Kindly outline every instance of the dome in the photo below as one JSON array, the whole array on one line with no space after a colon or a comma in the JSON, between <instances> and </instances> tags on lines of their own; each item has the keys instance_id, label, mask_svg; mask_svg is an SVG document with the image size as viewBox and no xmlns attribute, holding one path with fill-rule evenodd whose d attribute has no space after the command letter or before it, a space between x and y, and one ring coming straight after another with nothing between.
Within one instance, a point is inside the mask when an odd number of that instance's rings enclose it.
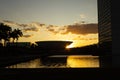
<instances>
[{"instance_id":1,"label":"dome","mask_svg":"<svg viewBox=\"0 0 120 80\"><path fill-rule=\"evenodd\" d=\"M65 47L69 45L73 42L71 41L38 41L34 43L37 43L38 47L48 49L55 49L60 48L58 49L63 48L67 48Z\"/></svg>"}]
</instances>

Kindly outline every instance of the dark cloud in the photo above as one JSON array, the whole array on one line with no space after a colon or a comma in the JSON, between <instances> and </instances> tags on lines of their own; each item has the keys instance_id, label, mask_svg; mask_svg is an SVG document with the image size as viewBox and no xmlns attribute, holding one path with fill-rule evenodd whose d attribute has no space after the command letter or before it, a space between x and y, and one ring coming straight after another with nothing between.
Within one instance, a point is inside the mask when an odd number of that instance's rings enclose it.
<instances>
[{"instance_id":1,"label":"dark cloud","mask_svg":"<svg viewBox=\"0 0 120 80\"><path fill-rule=\"evenodd\" d=\"M8 25L12 27L14 26L22 28L21 27L22 27L25 28L23 27L28 27L30 25L28 24L20 24L12 21L4 20L3 19L3 23Z\"/></svg>"},{"instance_id":2,"label":"dark cloud","mask_svg":"<svg viewBox=\"0 0 120 80\"><path fill-rule=\"evenodd\" d=\"M32 22L31 25L33 25L37 27L41 27L46 26L45 24L37 22Z\"/></svg>"},{"instance_id":3,"label":"dark cloud","mask_svg":"<svg viewBox=\"0 0 120 80\"><path fill-rule=\"evenodd\" d=\"M3 23L8 25L11 26L18 26L19 24L15 22L7 20L3 20Z\"/></svg>"},{"instance_id":4,"label":"dark cloud","mask_svg":"<svg viewBox=\"0 0 120 80\"><path fill-rule=\"evenodd\" d=\"M57 26L52 25L48 25L46 28L47 30L51 29L55 29Z\"/></svg>"},{"instance_id":5,"label":"dark cloud","mask_svg":"<svg viewBox=\"0 0 120 80\"><path fill-rule=\"evenodd\" d=\"M96 23L91 23L89 24L76 24L64 26L59 27L59 28L56 26L50 25L47 27L46 27L48 31L52 32L55 33L53 32L59 33L64 35L70 33L70 32L74 34L80 34L85 35L90 34L94 34L98 33L98 24ZM59 29L56 29L57 28Z\"/></svg>"},{"instance_id":6,"label":"dark cloud","mask_svg":"<svg viewBox=\"0 0 120 80\"><path fill-rule=\"evenodd\" d=\"M60 33L58 32L60 31L55 29L59 26L49 25L46 27L47 30L55 34Z\"/></svg>"},{"instance_id":7,"label":"dark cloud","mask_svg":"<svg viewBox=\"0 0 120 80\"><path fill-rule=\"evenodd\" d=\"M69 33L70 32L74 34L84 34L82 35L89 34L93 34L98 33L98 24L90 23L92 24L81 24L69 25L67 26L66 31L65 33Z\"/></svg>"},{"instance_id":8,"label":"dark cloud","mask_svg":"<svg viewBox=\"0 0 120 80\"><path fill-rule=\"evenodd\" d=\"M47 30L55 34L60 33L57 31L55 31L55 29L49 29Z\"/></svg>"},{"instance_id":9,"label":"dark cloud","mask_svg":"<svg viewBox=\"0 0 120 80\"><path fill-rule=\"evenodd\" d=\"M23 29L24 32L29 31L38 31L38 28L34 27L28 27Z\"/></svg>"},{"instance_id":10,"label":"dark cloud","mask_svg":"<svg viewBox=\"0 0 120 80\"><path fill-rule=\"evenodd\" d=\"M70 32L74 34L80 34L85 35L90 34L94 34L98 33L98 24L97 23L93 23L85 24L86 23L82 24L76 24L64 26L59 27L54 25L49 25L47 26L44 24L42 24L38 22L34 22L27 24L20 24L12 21L4 20L3 21L3 22L11 26L14 25L12 26L16 26L22 28L22 29L24 32L29 31L38 31L40 27L46 26L44 27L48 30L48 31L56 34L59 33L64 35L70 33Z\"/></svg>"},{"instance_id":11,"label":"dark cloud","mask_svg":"<svg viewBox=\"0 0 120 80\"><path fill-rule=\"evenodd\" d=\"M27 38L29 37L32 37L34 35L24 35L22 36Z\"/></svg>"},{"instance_id":12,"label":"dark cloud","mask_svg":"<svg viewBox=\"0 0 120 80\"><path fill-rule=\"evenodd\" d=\"M59 28L60 31L64 31L66 28Z\"/></svg>"},{"instance_id":13,"label":"dark cloud","mask_svg":"<svg viewBox=\"0 0 120 80\"><path fill-rule=\"evenodd\" d=\"M18 27L22 29L24 32L29 31L38 31L40 29L38 28L42 26L46 24L41 24L37 22L26 24L21 24L11 21L7 20L3 20L3 23L8 25L12 27L13 27L13 26L18 28Z\"/></svg>"},{"instance_id":14,"label":"dark cloud","mask_svg":"<svg viewBox=\"0 0 120 80\"><path fill-rule=\"evenodd\" d=\"M28 27L28 24L18 24L18 26L23 27Z\"/></svg>"},{"instance_id":15,"label":"dark cloud","mask_svg":"<svg viewBox=\"0 0 120 80\"><path fill-rule=\"evenodd\" d=\"M27 24L20 24L12 21L4 20L3 21L4 23L9 25L13 25L19 27L27 27L29 25Z\"/></svg>"},{"instance_id":16,"label":"dark cloud","mask_svg":"<svg viewBox=\"0 0 120 80\"><path fill-rule=\"evenodd\" d=\"M48 27L59 27L55 25L50 25L52 24L48 25Z\"/></svg>"}]
</instances>

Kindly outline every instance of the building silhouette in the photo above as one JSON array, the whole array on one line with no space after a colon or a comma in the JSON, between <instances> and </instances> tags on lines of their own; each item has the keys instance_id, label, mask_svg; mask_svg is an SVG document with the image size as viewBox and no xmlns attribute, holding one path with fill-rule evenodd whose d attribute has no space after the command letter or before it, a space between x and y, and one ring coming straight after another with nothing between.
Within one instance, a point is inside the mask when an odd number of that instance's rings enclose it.
<instances>
[{"instance_id":1,"label":"building silhouette","mask_svg":"<svg viewBox=\"0 0 120 80\"><path fill-rule=\"evenodd\" d=\"M111 17L111 0L98 0L98 26L99 40L99 48L100 62L101 67L112 67L112 32Z\"/></svg>"},{"instance_id":2,"label":"building silhouette","mask_svg":"<svg viewBox=\"0 0 120 80\"><path fill-rule=\"evenodd\" d=\"M120 10L119 12L120 6L118 1L111 0L111 7L112 5L111 10L111 18L112 22L111 20L112 30L112 67L117 68L115 67L119 68L120 66L120 28L119 30L120 24L120 20L119 22L120 16Z\"/></svg>"},{"instance_id":3,"label":"building silhouette","mask_svg":"<svg viewBox=\"0 0 120 80\"><path fill-rule=\"evenodd\" d=\"M99 38L99 43L102 44L102 43L112 41L112 36L111 23L111 4L110 0L98 0L98 24Z\"/></svg>"}]
</instances>

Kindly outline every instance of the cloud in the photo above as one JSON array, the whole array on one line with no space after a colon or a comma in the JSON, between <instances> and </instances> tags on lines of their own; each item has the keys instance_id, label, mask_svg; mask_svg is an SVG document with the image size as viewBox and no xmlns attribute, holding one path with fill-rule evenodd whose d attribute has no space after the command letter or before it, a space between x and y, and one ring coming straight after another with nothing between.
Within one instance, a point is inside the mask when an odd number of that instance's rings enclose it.
<instances>
[{"instance_id":1,"label":"cloud","mask_svg":"<svg viewBox=\"0 0 120 80\"><path fill-rule=\"evenodd\" d=\"M54 29L50 29L47 31L49 31L55 34L59 33L59 31L55 31Z\"/></svg>"},{"instance_id":2,"label":"cloud","mask_svg":"<svg viewBox=\"0 0 120 80\"><path fill-rule=\"evenodd\" d=\"M21 26L17 23L12 21L6 20L1 21L5 24L13 27L14 26Z\"/></svg>"},{"instance_id":3,"label":"cloud","mask_svg":"<svg viewBox=\"0 0 120 80\"><path fill-rule=\"evenodd\" d=\"M98 24L97 23L93 23L85 24L87 23L81 24L78 23L78 24L69 25L65 26L60 26L60 27L52 25L50 25L47 27L45 28L49 31L55 33L59 33L64 35L70 33L75 34L79 34L77 35L82 34L82 35L93 34L97 34L98 32Z\"/></svg>"},{"instance_id":4,"label":"cloud","mask_svg":"<svg viewBox=\"0 0 120 80\"><path fill-rule=\"evenodd\" d=\"M74 34L84 34L82 35L90 34L94 34L98 33L98 24L94 23L89 23L91 24L80 24L68 25L66 29L66 33L65 31L66 34L70 32Z\"/></svg>"},{"instance_id":5,"label":"cloud","mask_svg":"<svg viewBox=\"0 0 120 80\"><path fill-rule=\"evenodd\" d=\"M51 32L55 34L59 33L59 27L57 26L51 25L49 25L45 28L50 32Z\"/></svg>"},{"instance_id":6,"label":"cloud","mask_svg":"<svg viewBox=\"0 0 120 80\"><path fill-rule=\"evenodd\" d=\"M34 32L38 31L38 28L34 27L27 27L29 28L24 28L23 30L24 32L31 31L36 31Z\"/></svg>"},{"instance_id":7,"label":"cloud","mask_svg":"<svg viewBox=\"0 0 120 80\"><path fill-rule=\"evenodd\" d=\"M24 35L22 36L27 38L29 37L32 37L34 35Z\"/></svg>"},{"instance_id":8,"label":"cloud","mask_svg":"<svg viewBox=\"0 0 120 80\"><path fill-rule=\"evenodd\" d=\"M96 37L92 37L94 38L90 37L92 38L84 37L78 36L72 39L75 40L98 40L98 38Z\"/></svg>"},{"instance_id":9,"label":"cloud","mask_svg":"<svg viewBox=\"0 0 120 80\"><path fill-rule=\"evenodd\" d=\"M28 24L30 25L29 26L41 27L46 26L45 24L37 22L32 22Z\"/></svg>"},{"instance_id":10,"label":"cloud","mask_svg":"<svg viewBox=\"0 0 120 80\"><path fill-rule=\"evenodd\" d=\"M38 31L39 29L39 27L41 27L45 25L46 24L41 24L37 22L33 22L26 24L22 24L11 21L7 20L3 20L3 23L12 27L19 28L25 32L28 31Z\"/></svg>"},{"instance_id":11,"label":"cloud","mask_svg":"<svg viewBox=\"0 0 120 80\"><path fill-rule=\"evenodd\" d=\"M80 34L85 35L90 34L94 34L98 33L98 24L96 23L79 23L81 24L78 23L70 25L62 26L48 25L41 23L37 22L33 22L26 24L22 24L11 21L5 20L3 20L4 23L9 25L12 26L16 26L22 29L24 32L29 31L36 31L34 32L39 31L40 27L43 27L43 25L45 29L48 29L46 30L55 34L58 34L59 33L63 35L70 33L75 34ZM85 16L81 14L81 17L85 17Z\"/></svg>"}]
</instances>

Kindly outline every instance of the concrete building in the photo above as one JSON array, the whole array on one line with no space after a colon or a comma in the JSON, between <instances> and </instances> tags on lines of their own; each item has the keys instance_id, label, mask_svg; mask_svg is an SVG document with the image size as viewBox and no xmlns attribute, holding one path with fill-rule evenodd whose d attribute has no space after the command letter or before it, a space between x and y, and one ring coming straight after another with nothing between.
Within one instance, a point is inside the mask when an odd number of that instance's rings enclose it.
<instances>
[{"instance_id":1,"label":"concrete building","mask_svg":"<svg viewBox=\"0 0 120 80\"><path fill-rule=\"evenodd\" d=\"M98 26L99 40L99 48L100 62L101 67L112 67L112 32L111 17L111 0L98 0Z\"/></svg>"},{"instance_id":2,"label":"concrete building","mask_svg":"<svg viewBox=\"0 0 120 80\"><path fill-rule=\"evenodd\" d=\"M101 47L104 52L106 51L106 55L108 51L109 52L112 52L112 32L111 17L111 0L98 0L98 27L99 39L99 43L100 49Z\"/></svg>"},{"instance_id":3,"label":"concrete building","mask_svg":"<svg viewBox=\"0 0 120 80\"><path fill-rule=\"evenodd\" d=\"M111 23L111 4L110 0L98 0L98 24L99 38L99 43L102 44L102 43L112 41L112 36Z\"/></svg>"}]
</instances>

